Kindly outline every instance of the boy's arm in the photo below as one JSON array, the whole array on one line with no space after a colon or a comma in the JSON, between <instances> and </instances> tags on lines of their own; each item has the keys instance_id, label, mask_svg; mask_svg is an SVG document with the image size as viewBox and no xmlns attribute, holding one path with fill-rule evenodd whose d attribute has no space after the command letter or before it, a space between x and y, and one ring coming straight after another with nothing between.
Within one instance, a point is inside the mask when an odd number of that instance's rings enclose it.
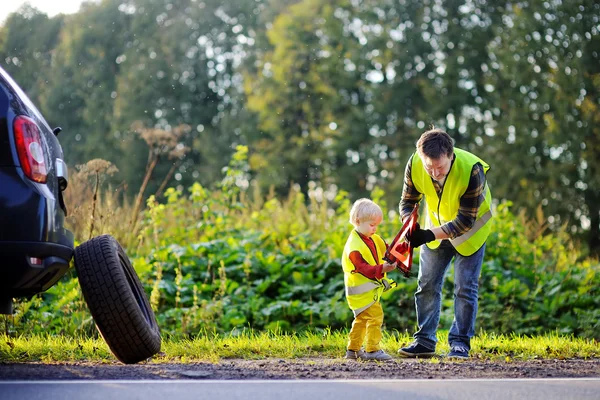
<instances>
[{"instance_id":1,"label":"boy's arm","mask_svg":"<svg viewBox=\"0 0 600 400\"><path fill-rule=\"evenodd\" d=\"M349 256L350 260L355 268L354 272L359 273L366 277L370 279L379 279L383 278L384 271L383 270L383 264L371 265L365 261L360 251L352 251Z\"/></svg>"}]
</instances>

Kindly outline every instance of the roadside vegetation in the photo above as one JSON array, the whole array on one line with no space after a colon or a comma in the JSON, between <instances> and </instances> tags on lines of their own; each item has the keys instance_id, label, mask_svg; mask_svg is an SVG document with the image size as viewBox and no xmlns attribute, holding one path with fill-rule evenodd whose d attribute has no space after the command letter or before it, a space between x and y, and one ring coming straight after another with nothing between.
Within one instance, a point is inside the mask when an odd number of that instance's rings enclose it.
<instances>
[{"instance_id":1,"label":"roadside vegetation","mask_svg":"<svg viewBox=\"0 0 600 400\"><path fill-rule=\"evenodd\" d=\"M168 188L161 197L151 196L137 218L134 205L119 198L119 191L103 185L102 177L112 170L108 163L93 162L74 176L69 191L88 201L69 201L76 205L69 219L79 241L104 233L111 233L124 245L147 292L165 340L162 360L273 357L339 356L345 345L345 334L353 318L344 298L343 277L339 260L349 230L348 211L352 201L347 193L312 185L307 195L292 186L286 199L262 193L249 184L247 173L247 148L239 147L218 185L209 189L196 184L188 189ZM474 343L474 355L484 357L597 357L600 326L600 262L582 255L566 230L548 233L541 213L534 220L513 212L510 202L497 205L482 274L477 328L481 331ZM110 353L100 338L82 296L74 269L46 293L18 302L13 316L0 316L0 327L4 335L0 345L2 360L111 359ZM400 343L408 343L416 321L413 297L416 287L417 257L411 278L391 272L399 287L384 294L385 330L384 349L394 353ZM385 204L382 190L375 189L370 196L381 205L387 216L379 231L389 241L400 228L394 204ZM453 276L445 282L441 327L447 329L452 321L452 298ZM439 351L445 351L442 339Z\"/></svg>"},{"instance_id":2,"label":"roadside vegetation","mask_svg":"<svg viewBox=\"0 0 600 400\"><path fill-rule=\"evenodd\" d=\"M215 332L200 335L193 339L164 339L162 352L150 359L149 363L168 363L217 362L228 359L264 359L269 358L292 359L317 357L343 360L347 338L347 331L331 331L296 334L284 334L280 332L249 332L236 336L224 336ZM555 333L537 336L515 335L497 335L480 332L472 342L472 357L481 360L491 360L508 362L541 359L587 359L600 357L600 345L597 341L569 336L562 336ZM85 361L104 363L117 362L103 340L99 338L47 335L37 334L17 337L0 336L0 359L4 362L40 362L44 363ZM384 335L382 342L383 349L392 354L396 354L398 347L411 341L409 334L400 334L394 332ZM449 350L446 343L447 331L439 333L438 356L422 362L439 363Z\"/></svg>"}]
</instances>

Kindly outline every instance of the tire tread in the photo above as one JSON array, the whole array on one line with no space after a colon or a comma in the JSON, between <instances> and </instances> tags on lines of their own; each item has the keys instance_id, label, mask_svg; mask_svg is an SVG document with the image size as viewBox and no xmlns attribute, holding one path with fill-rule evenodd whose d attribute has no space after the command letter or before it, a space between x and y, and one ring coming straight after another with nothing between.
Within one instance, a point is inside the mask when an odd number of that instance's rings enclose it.
<instances>
[{"instance_id":1,"label":"tire tread","mask_svg":"<svg viewBox=\"0 0 600 400\"><path fill-rule=\"evenodd\" d=\"M160 331L146 295L135 271L120 244L111 235L100 235L82 244L75 249L75 265L83 295L94 320L98 328L114 355L121 361L127 364L136 363L152 356L160 351L161 341ZM124 268L129 268L138 292L142 294L141 299L137 300L125 273ZM146 319L138 301L147 309L151 321Z\"/></svg>"}]
</instances>

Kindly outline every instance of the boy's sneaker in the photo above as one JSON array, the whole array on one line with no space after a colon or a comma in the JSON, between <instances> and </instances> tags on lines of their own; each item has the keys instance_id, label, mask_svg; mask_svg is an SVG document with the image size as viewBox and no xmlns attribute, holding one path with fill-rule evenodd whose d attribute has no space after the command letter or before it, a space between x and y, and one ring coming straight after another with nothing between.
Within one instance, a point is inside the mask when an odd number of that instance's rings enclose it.
<instances>
[{"instance_id":1,"label":"boy's sneaker","mask_svg":"<svg viewBox=\"0 0 600 400\"><path fill-rule=\"evenodd\" d=\"M392 360L392 356L389 355L382 350L376 350L378 351L370 352L364 352L364 353L360 358L364 360L386 361Z\"/></svg>"},{"instance_id":2,"label":"boy's sneaker","mask_svg":"<svg viewBox=\"0 0 600 400\"><path fill-rule=\"evenodd\" d=\"M447 358L466 359L470 358L469 357L469 352L468 348L463 345L454 345L456 346L451 346L451 350L448 354Z\"/></svg>"},{"instance_id":3,"label":"boy's sneaker","mask_svg":"<svg viewBox=\"0 0 600 400\"><path fill-rule=\"evenodd\" d=\"M430 349L415 341L407 347L400 348L398 351L399 355L403 357L417 358L418 357L431 357L435 355L435 351Z\"/></svg>"},{"instance_id":4,"label":"boy's sneaker","mask_svg":"<svg viewBox=\"0 0 600 400\"><path fill-rule=\"evenodd\" d=\"M366 353L362 349L358 351L348 350L347 351L345 357L347 359L352 359L354 360L364 358L364 354Z\"/></svg>"}]
</instances>

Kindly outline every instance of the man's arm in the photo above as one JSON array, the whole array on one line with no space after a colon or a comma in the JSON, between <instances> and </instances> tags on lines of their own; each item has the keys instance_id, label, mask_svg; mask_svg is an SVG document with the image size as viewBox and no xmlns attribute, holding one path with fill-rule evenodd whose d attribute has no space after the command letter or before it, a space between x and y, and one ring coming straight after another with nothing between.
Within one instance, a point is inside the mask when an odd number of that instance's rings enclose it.
<instances>
[{"instance_id":1,"label":"man's arm","mask_svg":"<svg viewBox=\"0 0 600 400\"><path fill-rule=\"evenodd\" d=\"M477 163L473 167L467 189L461 198L457 217L453 220L439 227L432 230L437 239L444 239L448 238L453 239L467 232L471 229L477 218L479 208L485 199L485 189L486 179L484 170L481 164Z\"/></svg>"},{"instance_id":2,"label":"man's arm","mask_svg":"<svg viewBox=\"0 0 600 400\"><path fill-rule=\"evenodd\" d=\"M408 217L409 217L415 206L421 199L423 195L416 189L413 183L411 174L412 168L412 155L410 159L409 159L405 168L403 189L402 193L402 197L399 206L399 211L401 219L404 223Z\"/></svg>"},{"instance_id":3,"label":"man's arm","mask_svg":"<svg viewBox=\"0 0 600 400\"><path fill-rule=\"evenodd\" d=\"M411 238L411 244L417 247L425 243L435 240L453 239L465 233L471 229L476 220L479 209L485 198L485 189L486 177L483 168L480 164L476 164L472 170L470 180L467 189L460 200L458 213L455 219L439 227L435 227L431 229L418 229Z\"/></svg>"}]
</instances>

